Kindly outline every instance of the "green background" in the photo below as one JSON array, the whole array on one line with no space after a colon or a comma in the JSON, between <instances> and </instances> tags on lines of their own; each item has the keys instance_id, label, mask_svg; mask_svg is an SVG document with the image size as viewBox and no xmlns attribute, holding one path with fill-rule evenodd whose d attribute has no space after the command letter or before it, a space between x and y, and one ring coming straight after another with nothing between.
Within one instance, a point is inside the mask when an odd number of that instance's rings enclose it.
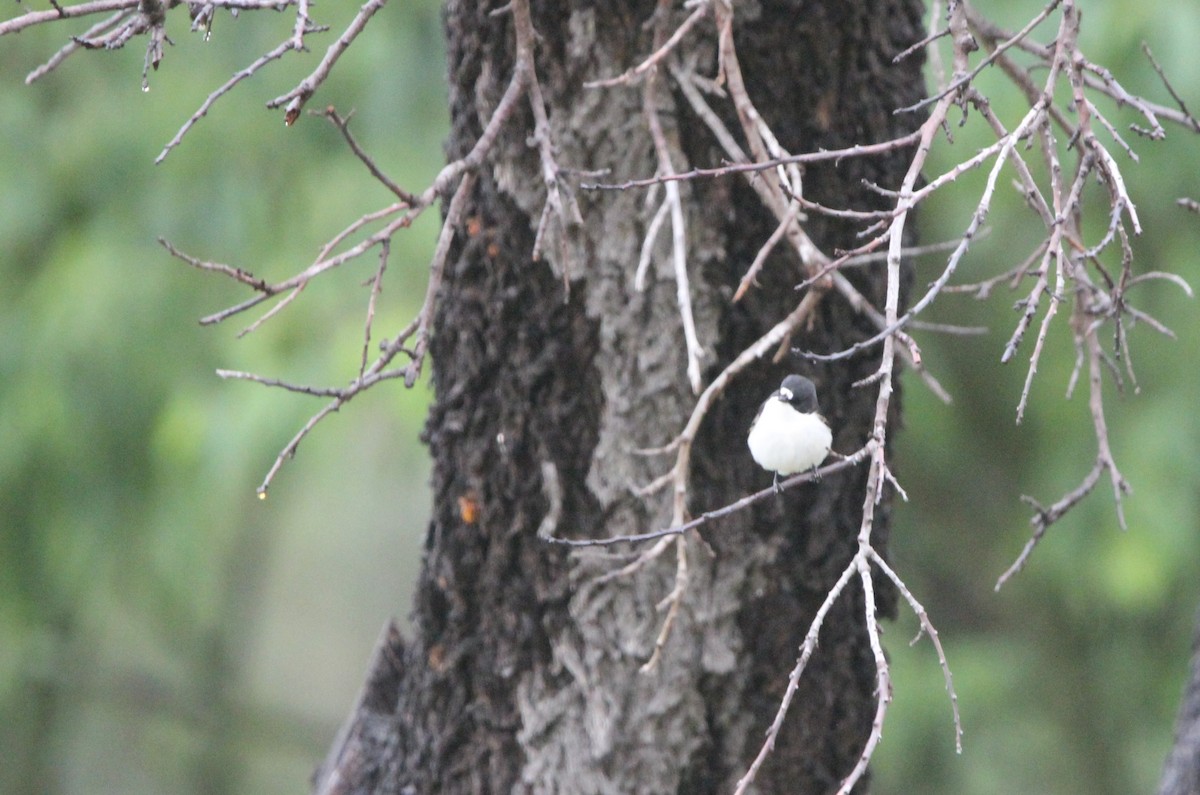
<instances>
[{"instance_id":1,"label":"green background","mask_svg":"<svg viewBox=\"0 0 1200 795\"><path fill-rule=\"evenodd\" d=\"M253 492L281 447L322 402L214 376L221 367L319 385L345 384L357 371L372 258L329 275L256 333L237 338L254 313L210 329L194 321L247 297L244 288L174 261L154 241L161 235L188 252L280 281L309 263L322 243L359 215L389 202L325 120L305 115L292 129L263 105L308 75L334 33L311 36L313 52L285 57L222 99L160 167L153 158L213 88L291 34L288 14L220 14L207 44L173 11L166 58L141 92L142 41L118 52L83 52L31 87L21 79L84 25L55 24L0 40L0 632L0 791L64 793L302 792L356 694L373 643L388 616L404 618L429 508L427 454L419 443L428 387L380 386L323 422L285 466L265 503ZM955 677L967 736L958 757L940 670L927 641L907 646L917 626L909 613L886 627L897 692L875 767L875 791L889 793L1121 793L1152 790L1169 745L1200 591L1197 502L1200 467L1196 306L1174 286L1159 282L1138 287L1131 299L1179 333L1175 343L1140 325L1129 335L1141 393L1105 386L1113 452L1135 491L1124 503L1130 530L1118 530L1107 483L1047 535L1028 569L997 595L992 586L1029 537L1023 493L1049 504L1080 481L1095 455L1085 391L1063 398L1073 358L1065 312L1050 337L1024 423L1013 424L1032 337L1008 366L998 360L1017 317L1003 288L983 303L962 294L940 298L929 319L988 325L989 335L966 338L918 334L927 365L956 398L946 407L907 374L896 471L911 501L898 505L893 564L938 625ZM385 6L309 105L356 109L354 132L395 181L421 189L439 168L447 122L444 55L435 3ZM1200 108L1200 7L1112 1L1085 5L1083 47L1133 90L1168 100L1138 48L1147 40L1185 98ZM1141 164L1118 154L1146 232L1135 244L1137 271L1168 270L1197 282L1198 219L1173 205L1177 197L1199 195L1200 140L1172 128L1163 144L1133 139ZM376 340L405 324L422 299L437 213L395 239L375 328ZM957 280L984 279L1027 255L1038 234L1004 178L987 237L972 247ZM970 175L923 211L924 241L951 239L964 228L982 175ZM982 140L974 116L935 157L944 168ZM980 78L1011 127L1013 94L994 73ZM341 32L357 4L317 5L316 20ZM1017 28L1036 6L1008 4L986 11ZM942 263L932 257L919 263L918 286L936 277ZM1105 106L1121 126L1137 117Z\"/></svg>"}]
</instances>

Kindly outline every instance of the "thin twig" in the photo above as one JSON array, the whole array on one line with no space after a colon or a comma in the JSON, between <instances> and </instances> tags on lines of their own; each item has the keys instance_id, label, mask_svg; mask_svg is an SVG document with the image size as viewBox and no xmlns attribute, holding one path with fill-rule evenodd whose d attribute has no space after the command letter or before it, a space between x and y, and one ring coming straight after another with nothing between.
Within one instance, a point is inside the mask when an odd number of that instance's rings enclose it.
<instances>
[{"instance_id":1,"label":"thin twig","mask_svg":"<svg viewBox=\"0 0 1200 795\"><path fill-rule=\"evenodd\" d=\"M686 522L666 528L643 533L600 538L545 538L550 543L574 547L585 547L608 546L624 543L639 543L682 534L743 510L758 502L776 496L779 491L788 490L805 483L822 480L828 476L857 465L870 455L873 446L869 444L854 453L817 469L795 475L780 481L778 488L770 486L739 499L720 508L706 512Z\"/></svg>"},{"instance_id":2,"label":"thin twig","mask_svg":"<svg viewBox=\"0 0 1200 795\"><path fill-rule=\"evenodd\" d=\"M580 183L580 188L586 190L626 190L674 181L689 181L705 178L719 178L732 175L763 172L788 164L808 164L849 159L874 157L909 148L917 142L919 136L914 132L875 144L860 144L836 150L820 150L813 152L768 159L762 162L744 163L735 163L715 168L698 168L690 171L625 181L620 183Z\"/></svg>"},{"instance_id":3,"label":"thin twig","mask_svg":"<svg viewBox=\"0 0 1200 795\"><path fill-rule=\"evenodd\" d=\"M687 266L686 224L678 182L669 182L665 184L666 199L671 220L672 260L676 284L676 294L685 341L687 377L694 393L699 394L701 390L701 376L700 361L703 356L703 350L698 338L692 308L690 283ZM650 72L643 86L643 113L653 142L660 174L667 175L675 172L671 154L658 112L659 88L656 72ZM655 36L656 44L665 38L665 14L660 14Z\"/></svg>"},{"instance_id":4,"label":"thin twig","mask_svg":"<svg viewBox=\"0 0 1200 795\"><path fill-rule=\"evenodd\" d=\"M197 122L205 116L218 99L227 93L240 82L252 76L268 63L281 57L287 52L294 49L294 43L289 39L258 58L245 68L236 73L227 81L211 93L164 147L155 160L156 165L161 163L173 149L181 143L184 137Z\"/></svg>"},{"instance_id":5,"label":"thin twig","mask_svg":"<svg viewBox=\"0 0 1200 795\"><path fill-rule=\"evenodd\" d=\"M231 371L217 371L223 377L241 378L306 394L333 397L332 401L309 419L280 452L257 490L260 498L265 499L270 485L285 462L294 456L300 443L324 418L338 410L357 395L382 381L403 377L406 387L411 388L419 376L428 345L430 326L435 307L441 276L454 232L460 222L475 179L474 174L465 174L450 202L431 266L431 272L425 300L419 313L415 331L417 338L407 366L394 370L385 369L397 353L404 349L398 344L385 345L379 358L368 368L360 369L360 374L344 389L324 389L301 387L277 380Z\"/></svg>"},{"instance_id":6,"label":"thin twig","mask_svg":"<svg viewBox=\"0 0 1200 795\"><path fill-rule=\"evenodd\" d=\"M66 19L119 10L133 10L139 6L140 0L93 0L90 2L39 11L30 11L18 17L0 23L0 36L21 31L34 25Z\"/></svg>"},{"instance_id":7,"label":"thin twig","mask_svg":"<svg viewBox=\"0 0 1200 795\"><path fill-rule=\"evenodd\" d=\"M367 168L373 177L387 188L403 202L411 206L418 202L418 198L413 194L403 189L384 173L375 162L361 147L350 131L349 125L353 112L344 117L340 116L333 107L329 106L320 114L327 118L337 128L352 151Z\"/></svg>"},{"instance_id":8,"label":"thin twig","mask_svg":"<svg viewBox=\"0 0 1200 795\"><path fill-rule=\"evenodd\" d=\"M371 17L385 4L387 0L367 0L359 10L345 31L330 45L321 61L313 72L290 91L268 102L266 106L270 109L278 108L286 103L285 114L285 124L289 126L295 122L305 104L328 77L333 67L341 56L362 31Z\"/></svg>"},{"instance_id":9,"label":"thin twig","mask_svg":"<svg viewBox=\"0 0 1200 795\"><path fill-rule=\"evenodd\" d=\"M669 54L673 51L690 30L694 26L706 16L708 9L708 3L701 3L697 7L674 32L670 37L639 65L616 77L584 82L583 87L588 88L602 88L620 85L631 85L660 63Z\"/></svg>"},{"instance_id":10,"label":"thin twig","mask_svg":"<svg viewBox=\"0 0 1200 795\"><path fill-rule=\"evenodd\" d=\"M31 84L55 69L74 53L85 48L78 40L72 39L40 66L29 73L25 79L26 86ZM94 25L77 38L85 40L90 40L100 36L112 30L126 20L131 12L127 10L119 10L109 17Z\"/></svg>"}]
</instances>

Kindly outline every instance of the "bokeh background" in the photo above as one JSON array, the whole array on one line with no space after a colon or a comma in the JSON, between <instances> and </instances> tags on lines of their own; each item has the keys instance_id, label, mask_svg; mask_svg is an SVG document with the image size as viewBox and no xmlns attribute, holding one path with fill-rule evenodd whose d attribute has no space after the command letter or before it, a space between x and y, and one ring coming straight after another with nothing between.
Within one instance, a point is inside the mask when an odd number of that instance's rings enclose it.
<instances>
[{"instance_id":1,"label":"bokeh background","mask_svg":"<svg viewBox=\"0 0 1200 795\"><path fill-rule=\"evenodd\" d=\"M332 33L310 39L315 52L284 58L223 98L161 166L153 158L212 89L291 33L288 14L219 15L208 43L172 13L172 45L147 94L139 90L143 48L78 54L44 80L26 87L22 78L80 29L58 24L0 40L0 760L0 791L18 793L279 793L303 791L356 694L374 640L388 617L404 619L429 509L427 455L418 440L429 391L387 384L357 399L310 434L263 502L253 492L277 453L321 401L214 376L219 366L323 386L344 383L356 373L372 260L330 275L253 335L237 337L250 318L202 329L195 320L246 297L236 284L173 261L155 241L161 235L197 257L235 264L274 281L296 272L344 224L388 201L324 119L305 116L291 129L263 106L311 71ZM1200 436L1197 304L1163 281L1138 287L1132 298L1178 332L1174 342L1141 325L1129 335L1140 389L1105 387L1113 452L1135 491L1124 503L1130 530L1119 531L1106 484L1050 533L1025 572L997 594L992 586L1029 536L1023 493L1051 503L1088 473L1095 451L1084 390L1064 399L1074 355L1064 317L1048 343L1025 422L1014 423L1029 347L1006 367L998 359L1017 316L1005 289L983 303L963 295L941 298L930 319L988 325L992 333L972 338L919 335L927 364L956 399L947 407L907 375L896 469L911 500L898 505L893 564L933 615L953 667L967 734L958 757L940 671L927 641L908 647L917 625L908 614L887 628L897 693L875 767L875 791L886 793L1123 793L1152 790L1170 740L1200 594ZM447 123L445 69L436 2L393 3L380 12L310 105L356 111L352 129L394 179L416 189L437 173ZM1200 6L1108 0L1085 4L1085 49L1135 91L1168 101L1139 48L1147 40L1187 101L1200 108ZM1162 144L1133 140L1142 162L1120 157L1146 232L1135 244L1137 270L1173 270L1200 286L1200 218L1174 206L1175 198L1200 195L1200 139L1173 128ZM431 216L394 241L375 338L404 324L420 302L436 227ZM1028 254L1036 233L1010 190L959 273L963 282L991 275ZM925 242L951 238L962 230L981 175L970 175L920 218ZM1037 5L979 3L1003 23L1018 28ZM318 5L319 21L341 31L358 4ZM938 152L941 165L982 139L971 124L954 132L959 147ZM1001 112L1014 97L993 74L983 75ZM935 277L941 263L920 262L918 285Z\"/></svg>"}]
</instances>

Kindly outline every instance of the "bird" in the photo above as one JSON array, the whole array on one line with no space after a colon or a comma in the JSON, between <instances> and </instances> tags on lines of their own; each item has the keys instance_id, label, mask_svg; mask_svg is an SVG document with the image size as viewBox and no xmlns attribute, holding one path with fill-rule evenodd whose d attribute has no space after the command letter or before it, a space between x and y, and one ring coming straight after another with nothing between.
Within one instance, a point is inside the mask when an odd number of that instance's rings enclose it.
<instances>
[{"instance_id":1,"label":"bird","mask_svg":"<svg viewBox=\"0 0 1200 795\"><path fill-rule=\"evenodd\" d=\"M751 424L747 441L752 457L762 468L775 473L774 488L779 491L779 475L787 476L809 469L815 470L831 451L832 433L827 421L820 415L815 386L807 377L793 374L784 378L780 387L766 398Z\"/></svg>"}]
</instances>

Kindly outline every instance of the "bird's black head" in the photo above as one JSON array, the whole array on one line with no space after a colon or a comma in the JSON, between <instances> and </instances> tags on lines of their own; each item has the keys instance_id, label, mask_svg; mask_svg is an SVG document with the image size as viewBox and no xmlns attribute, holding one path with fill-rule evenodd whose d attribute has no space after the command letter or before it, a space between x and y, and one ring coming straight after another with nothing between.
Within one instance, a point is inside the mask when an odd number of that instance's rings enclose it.
<instances>
[{"instance_id":1,"label":"bird's black head","mask_svg":"<svg viewBox=\"0 0 1200 795\"><path fill-rule=\"evenodd\" d=\"M818 411L818 402L815 387L812 381L806 377L798 375L789 375L783 381L779 391L780 396L788 403L800 412L810 413Z\"/></svg>"}]
</instances>

